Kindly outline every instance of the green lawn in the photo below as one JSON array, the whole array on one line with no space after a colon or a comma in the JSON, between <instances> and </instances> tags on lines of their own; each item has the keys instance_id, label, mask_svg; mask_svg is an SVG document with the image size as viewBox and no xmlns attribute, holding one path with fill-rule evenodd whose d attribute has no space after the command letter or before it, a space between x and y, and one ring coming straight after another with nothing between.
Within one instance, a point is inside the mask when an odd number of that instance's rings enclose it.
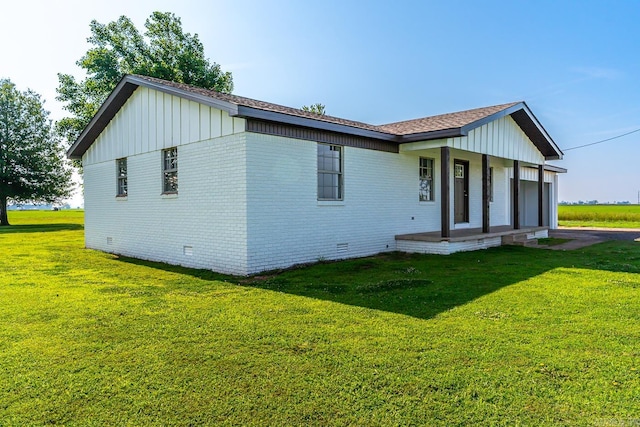
<instances>
[{"instance_id":1,"label":"green lawn","mask_svg":"<svg viewBox=\"0 0 640 427\"><path fill-rule=\"evenodd\" d=\"M558 212L559 225L569 227L594 227L617 228L640 228L640 205L559 205Z\"/></svg>"},{"instance_id":2,"label":"green lawn","mask_svg":"<svg viewBox=\"0 0 640 427\"><path fill-rule=\"evenodd\" d=\"M389 255L335 263L328 263L246 279L140 261L83 249L80 212L13 213L9 219L20 226L0 230L0 393L0 426L47 425L359 425L489 425L628 426L640 424L640 246L633 242L609 242L574 251L562 252L531 248L509 247L445 256Z\"/></svg>"}]
</instances>

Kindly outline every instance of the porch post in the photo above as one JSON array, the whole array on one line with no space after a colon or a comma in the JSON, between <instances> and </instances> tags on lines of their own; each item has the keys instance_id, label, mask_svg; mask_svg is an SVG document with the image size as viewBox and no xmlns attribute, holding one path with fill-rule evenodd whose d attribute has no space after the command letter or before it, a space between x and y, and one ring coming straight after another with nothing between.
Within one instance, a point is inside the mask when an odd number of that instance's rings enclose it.
<instances>
[{"instance_id":1,"label":"porch post","mask_svg":"<svg viewBox=\"0 0 640 427\"><path fill-rule=\"evenodd\" d=\"M538 168L538 226L543 227L543 205L544 183L544 165L539 165Z\"/></svg>"},{"instance_id":2,"label":"porch post","mask_svg":"<svg viewBox=\"0 0 640 427\"><path fill-rule=\"evenodd\" d=\"M446 238L450 237L450 152L449 147L443 146L441 149L441 163L440 167L441 173L441 237Z\"/></svg>"},{"instance_id":3,"label":"porch post","mask_svg":"<svg viewBox=\"0 0 640 427\"><path fill-rule=\"evenodd\" d=\"M489 157L487 154L483 154L482 157L482 225L483 223L482 230L483 233L490 233L490 184L489 180L490 176L490 166Z\"/></svg>"},{"instance_id":4,"label":"porch post","mask_svg":"<svg viewBox=\"0 0 640 427\"><path fill-rule=\"evenodd\" d=\"M520 229L520 213L519 200L520 178L520 164L518 160L514 160L513 163L513 229Z\"/></svg>"}]
</instances>

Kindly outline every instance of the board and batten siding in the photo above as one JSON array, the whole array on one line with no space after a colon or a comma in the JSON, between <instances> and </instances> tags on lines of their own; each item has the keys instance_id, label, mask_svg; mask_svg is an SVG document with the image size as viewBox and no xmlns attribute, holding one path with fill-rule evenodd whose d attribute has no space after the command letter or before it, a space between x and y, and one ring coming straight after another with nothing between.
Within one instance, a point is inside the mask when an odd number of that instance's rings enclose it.
<instances>
[{"instance_id":1,"label":"board and batten siding","mask_svg":"<svg viewBox=\"0 0 640 427\"><path fill-rule=\"evenodd\" d=\"M134 257L241 275L246 274L247 236L246 203L246 150L244 120L230 118L226 112L146 88L138 88L83 156L85 201L85 244L87 248ZM178 194L162 194L162 149L178 145ZM116 158L127 157L128 193L126 197L116 197Z\"/></svg>"},{"instance_id":2,"label":"board and batten siding","mask_svg":"<svg viewBox=\"0 0 640 427\"><path fill-rule=\"evenodd\" d=\"M538 181L538 172L537 168L525 167L520 167L520 179L526 181ZM553 183L556 176L556 173L549 171L544 170L544 183ZM509 167L509 176L512 180L513 176L513 167Z\"/></svg>"},{"instance_id":3,"label":"board and batten siding","mask_svg":"<svg viewBox=\"0 0 640 427\"><path fill-rule=\"evenodd\" d=\"M88 165L149 152L238 133L245 131L245 119L230 117L227 112L175 96L144 87L139 86L83 156L83 165Z\"/></svg>"},{"instance_id":4,"label":"board and batten siding","mask_svg":"<svg viewBox=\"0 0 640 427\"><path fill-rule=\"evenodd\" d=\"M399 152L408 152L417 150L447 146L451 148L475 153L486 154L494 157L513 160L517 160L533 164L544 164L544 157L522 130L510 116L506 116L473 129L465 136L442 139L401 144Z\"/></svg>"}]
</instances>

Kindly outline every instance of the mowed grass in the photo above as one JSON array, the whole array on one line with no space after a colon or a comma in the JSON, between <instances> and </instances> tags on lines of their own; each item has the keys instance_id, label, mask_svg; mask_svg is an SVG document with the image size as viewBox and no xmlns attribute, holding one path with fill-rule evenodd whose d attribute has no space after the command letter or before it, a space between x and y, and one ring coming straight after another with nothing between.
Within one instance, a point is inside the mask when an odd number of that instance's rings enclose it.
<instances>
[{"instance_id":1,"label":"mowed grass","mask_svg":"<svg viewBox=\"0 0 640 427\"><path fill-rule=\"evenodd\" d=\"M536 425L636 425L640 419L640 248L635 242L611 242L566 252L510 247L443 257L394 254L334 263L322 263L277 274L241 278L124 258L84 249L80 215L75 212L12 213L10 219L21 227L0 231L0 399L0 425L275 425ZM53 223L67 224L66 228L50 229Z\"/></svg>"},{"instance_id":2,"label":"mowed grass","mask_svg":"<svg viewBox=\"0 0 640 427\"><path fill-rule=\"evenodd\" d=\"M559 205L558 210L559 226L576 227L594 227L617 228L640 228L640 205Z\"/></svg>"}]
</instances>

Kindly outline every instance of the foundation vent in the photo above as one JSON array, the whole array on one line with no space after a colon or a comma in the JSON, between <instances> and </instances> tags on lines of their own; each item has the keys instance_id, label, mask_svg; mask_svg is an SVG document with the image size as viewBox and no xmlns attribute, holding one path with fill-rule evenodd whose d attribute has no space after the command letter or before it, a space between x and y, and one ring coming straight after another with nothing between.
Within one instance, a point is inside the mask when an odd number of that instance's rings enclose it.
<instances>
[{"instance_id":1,"label":"foundation vent","mask_svg":"<svg viewBox=\"0 0 640 427\"><path fill-rule=\"evenodd\" d=\"M343 254L348 252L348 243L340 243L338 244L337 245L337 253L339 254Z\"/></svg>"},{"instance_id":2,"label":"foundation vent","mask_svg":"<svg viewBox=\"0 0 640 427\"><path fill-rule=\"evenodd\" d=\"M113 239L112 237L108 237L106 238L107 244L108 245L112 245L113 243Z\"/></svg>"},{"instance_id":3,"label":"foundation vent","mask_svg":"<svg viewBox=\"0 0 640 427\"><path fill-rule=\"evenodd\" d=\"M193 254L193 247L191 246L183 246L183 254L186 256L192 256Z\"/></svg>"}]
</instances>

